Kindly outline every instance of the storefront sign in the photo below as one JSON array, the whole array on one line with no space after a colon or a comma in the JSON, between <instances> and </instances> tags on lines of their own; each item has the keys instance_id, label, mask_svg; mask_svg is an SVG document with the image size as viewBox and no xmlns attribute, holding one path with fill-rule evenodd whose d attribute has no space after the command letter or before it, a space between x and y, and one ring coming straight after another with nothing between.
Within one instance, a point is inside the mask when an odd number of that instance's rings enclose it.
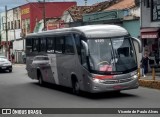
<instances>
[{"instance_id":1,"label":"storefront sign","mask_svg":"<svg viewBox=\"0 0 160 117\"><path fill-rule=\"evenodd\" d=\"M59 23L53 22L49 22L47 25L47 30L51 30L59 28Z\"/></svg>"},{"instance_id":2,"label":"storefront sign","mask_svg":"<svg viewBox=\"0 0 160 117\"><path fill-rule=\"evenodd\" d=\"M23 15L31 13L30 12L30 8L24 8L26 9L22 9L21 14Z\"/></svg>"},{"instance_id":3,"label":"storefront sign","mask_svg":"<svg viewBox=\"0 0 160 117\"><path fill-rule=\"evenodd\" d=\"M7 41L1 41L0 45L1 44L2 45L11 45L11 42L10 41L6 42Z\"/></svg>"},{"instance_id":4,"label":"storefront sign","mask_svg":"<svg viewBox=\"0 0 160 117\"><path fill-rule=\"evenodd\" d=\"M144 38L142 39L147 38L158 38L158 33L142 33L141 36L141 38Z\"/></svg>"},{"instance_id":5,"label":"storefront sign","mask_svg":"<svg viewBox=\"0 0 160 117\"><path fill-rule=\"evenodd\" d=\"M123 18L124 14L124 11L122 10L113 10L111 11L106 11L94 13L89 14L85 14L83 17L83 21L86 22L100 21L105 20L109 20L118 19L116 20Z\"/></svg>"}]
</instances>

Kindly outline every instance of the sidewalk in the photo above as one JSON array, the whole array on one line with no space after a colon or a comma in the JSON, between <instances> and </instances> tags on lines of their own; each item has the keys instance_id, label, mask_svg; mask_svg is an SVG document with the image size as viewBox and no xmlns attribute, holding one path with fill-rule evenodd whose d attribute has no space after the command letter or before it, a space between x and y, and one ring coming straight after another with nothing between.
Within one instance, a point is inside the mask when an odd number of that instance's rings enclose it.
<instances>
[{"instance_id":1,"label":"sidewalk","mask_svg":"<svg viewBox=\"0 0 160 117\"><path fill-rule=\"evenodd\" d=\"M15 64L17 63L13 64L12 63L13 67L19 67L26 66L26 64Z\"/></svg>"},{"instance_id":2,"label":"sidewalk","mask_svg":"<svg viewBox=\"0 0 160 117\"><path fill-rule=\"evenodd\" d=\"M143 77L141 76L139 80L139 85L145 87L157 89L160 89L160 73L156 73L155 76L155 80L153 80L153 78L152 73L149 73L145 76L147 77Z\"/></svg>"},{"instance_id":3,"label":"sidewalk","mask_svg":"<svg viewBox=\"0 0 160 117\"><path fill-rule=\"evenodd\" d=\"M140 79L147 80L153 80L153 77L151 73L148 73L146 76L146 77L141 76ZM160 73L156 73L155 78L156 82L157 80L160 81Z\"/></svg>"}]
</instances>

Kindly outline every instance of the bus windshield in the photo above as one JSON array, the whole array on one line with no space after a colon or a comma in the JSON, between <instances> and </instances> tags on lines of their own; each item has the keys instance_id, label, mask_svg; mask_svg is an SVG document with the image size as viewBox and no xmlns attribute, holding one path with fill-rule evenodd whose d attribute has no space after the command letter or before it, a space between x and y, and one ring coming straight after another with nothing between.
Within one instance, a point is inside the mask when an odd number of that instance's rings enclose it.
<instances>
[{"instance_id":1,"label":"bus windshield","mask_svg":"<svg viewBox=\"0 0 160 117\"><path fill-rule=\"evenodd\" d=\"M130 37L118 37L116 38L92 39L88 39L89 55L89 61L90 69L93 71L104 73L109 72L107 73L121 72L123 73L131 70L135 70L137 69L136 56L133 44L131 41Z\"/></svg>"}]
</instances>

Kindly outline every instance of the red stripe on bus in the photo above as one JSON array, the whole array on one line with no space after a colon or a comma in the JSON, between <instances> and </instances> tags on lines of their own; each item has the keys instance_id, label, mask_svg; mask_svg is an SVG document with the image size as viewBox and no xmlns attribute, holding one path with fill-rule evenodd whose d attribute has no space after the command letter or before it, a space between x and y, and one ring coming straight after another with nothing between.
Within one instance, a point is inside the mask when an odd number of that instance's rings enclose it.
<instances>
[{"instance_id":1,"label":"red stripe on bus","mask_svg":"<svg viewBox=\"0 0 160 117\"><path fill-rule=\"evenodd\" d=\"M112 79L113 77L113 75L107 75L99 76L95 75L94 77L98 79Z\"/></svg>"}]
</instances>

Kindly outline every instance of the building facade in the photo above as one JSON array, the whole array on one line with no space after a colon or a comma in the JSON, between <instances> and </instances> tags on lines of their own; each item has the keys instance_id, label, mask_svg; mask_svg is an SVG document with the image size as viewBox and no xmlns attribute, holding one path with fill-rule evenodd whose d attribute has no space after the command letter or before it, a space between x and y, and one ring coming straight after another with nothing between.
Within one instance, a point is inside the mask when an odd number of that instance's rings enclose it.
<instances>
[{"instance_id":1,"label":"building facade","mask_svg":"<svg viewBox=\"0 0 160 117\"><path fill-rule=\"evenodd\" d=\"M19 63L23 63L22 56L25 50L25 36L30 33L33 33L37 23L40 22L42 22L42 31L48 28L52 28L47 26L47 22L45 23L47 27L43 27L45 26L43 20L47 21L47 19L51 19L60 18L62 15L64 11L73 6L74 6L78 4L75 2L44 2L46 3L40 2L32 2L34 3L30 3L8 10L7 11L7 19L6 18L6 14L5 12L1 13L1 35L2 39L1 43L2 47L3 47L1 51L10 59L11 54L14 53L15 57L15 62ZM7 52L6 50L6 42L7 41L8 46L9 48ZM6 32L8 33L7 36L8 36L8 40L6 40L6 36ZM7 25L7 31L6 28L6 23ZM50 24L49 24L50 26L52 25Z\"/></svg>"},{"instance_id":2,"label":"building facade","mask_svg":"<svg viewBox=\"0 0 160 117\"><path fill-rule=\"evenodd\" d=\"M160 21L160 0L142 0L140 1L141 5L141 37L143 45L143 53L148 53L150 57L154 59L155 60L155 64L159 64L160 52Z\"/></svg>"},{"instance_id":3,"label":"building facade","mask_svg":"<svg viewBox=\"0 0 160 117\"><path fill-rule=\"evenodd\" d=\"M16 8L11 9L7 11L7 22L6 21L6 13L4 12L1 13L1 40L2 38L1 43L2 49L1 47L1 52L5 55L10 59L11 59L11 55L14 51L13 50L13 44L16 39L20 39L21 37L20 38L21 28L20 30L21 26L20 10L17 6ZM8 46L7 52L6 50L6 46ZM7 36L6 38L6 34L7 32ZM5 25L7 24L7 26ZM6 29L7 28L7 31ZM7 38L9 39L6 39Z\"/></svg>"}]
</instances>

